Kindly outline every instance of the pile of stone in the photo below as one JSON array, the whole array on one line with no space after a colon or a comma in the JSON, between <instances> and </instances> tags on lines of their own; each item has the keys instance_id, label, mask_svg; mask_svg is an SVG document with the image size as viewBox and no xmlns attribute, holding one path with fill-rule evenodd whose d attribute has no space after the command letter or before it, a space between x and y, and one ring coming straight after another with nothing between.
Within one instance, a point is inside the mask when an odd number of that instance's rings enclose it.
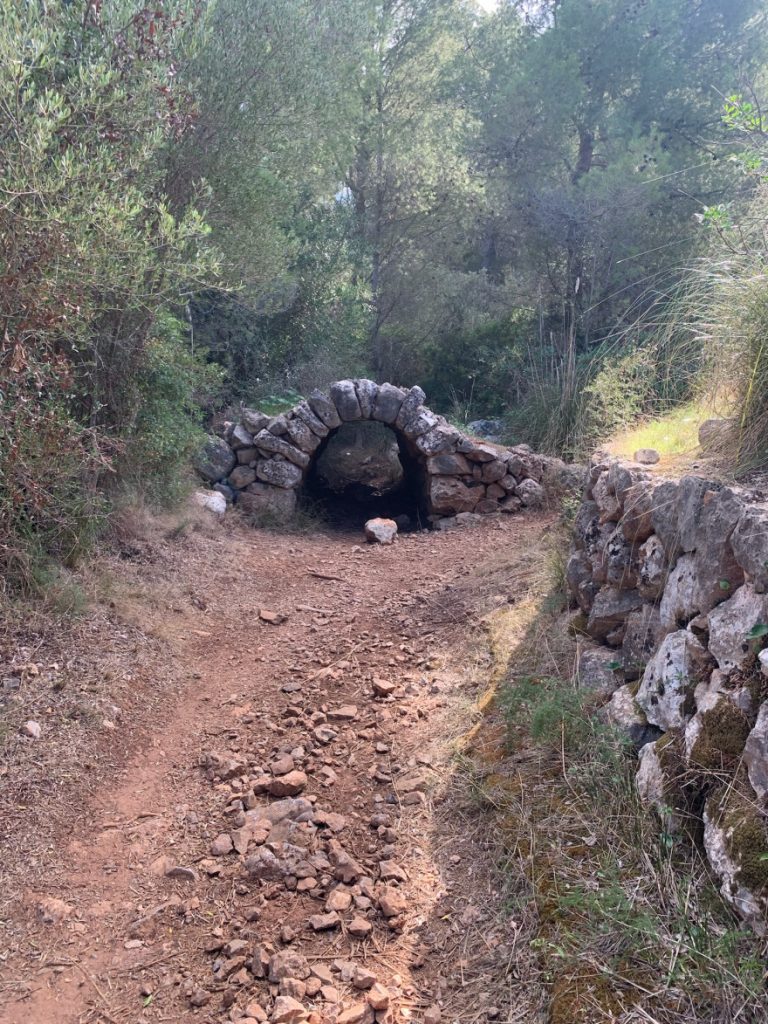
<instances>
[{"instance_id":1,"label":"pile of stone","mask_svg":"<svg viewBox=\"0 0 768 1024\"><path fill-rule=\"evenodd\" d=\"M285 518L293 514L307 472L324 441L343 423L371 420L382 423L397 434L411 461L419 467L423 511L434 520L459 513L517 512L524 506L537 507L543 504L546 492L542 483L553 461L534 456L526 446L508 449L474 440L463 435L443 418L424 407L425 394L419 386L405 390L390 384L361 379L336 381L326 392L316 390L285 414L271 417L254 410L244 409L239 422L224 424L221 437L210 437L196 464L197 471L214 489L252 514L271 512Z\"/></svg>"},{"instance_id":2,"label":"pile of stone","mask_svg":"<svg viewBox=\"0 0 768 1024\"><path fill-rule=\"evenodd\" d=\"M255 901L248 921L258 921L266 901L286 894L284 923L269 942L261 931L256 941L231 936L218 927L204 950L210 958L208 982L189 979L186 994L192 1007L204 1007L218 993L227 1007L240 1002L237 1020L262 1024L318 1024L331 1019L337 1024L393 1024L395 1004L405 994L400 976L389 976L385 984L373 969L355 959L378 930L400 934L412 909L409 873L397 862L397 833L395 816L383 798L366 821L355 810L345 815L323 806L317 795L306 791L314 785L329 788L337 779L326 751L363 737L389 753L390 707L406 698L402 687L374 675L368 695L368 709L345 703L320 711L289 704L282 722L297 731L293 739L285 737L267 754L206 751L199 762L206 777L226 801L223 814L227 827L212 838L198 869L252 891ZM426 778L407 769L393 780L390 762L368 774L379 784L395 788L400 804L423 806ZM440 1010L432 1007L430 1021L439 1024Z\"/></svg>"},{"instance_id":3,"label":"pile of stone","mask_svg":"<svg viewBox=\"0 0 768 1024\"><path fill-rule=\"evenodd\" d=\"M651 474L640 466L617 462L595 464L590 468L584 500L576 518L574 546L566 569L569 589L580 609L577 626L608 649L587 652L580 671L583 683L611 696L603 710L608 720L625 729L641 751L637 782L641 796L658 810L668 831L702 828L707 855L722 884L723 894L746 919L762 929L768 907L768 672L768 554L768 512L755 495L695 476L670 481Z\"/></svg>"}]
</instances>

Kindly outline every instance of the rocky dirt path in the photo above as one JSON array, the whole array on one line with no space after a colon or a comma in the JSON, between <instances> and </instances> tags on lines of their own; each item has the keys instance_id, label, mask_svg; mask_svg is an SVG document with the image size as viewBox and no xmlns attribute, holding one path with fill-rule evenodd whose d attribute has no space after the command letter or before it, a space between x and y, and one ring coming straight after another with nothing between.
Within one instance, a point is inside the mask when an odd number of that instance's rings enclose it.
<instances>
[{"instance_id":1,"label":"rocky dirt path","mask_svg":"<svg viewBox=\"0 0 768 1024\"><path fill-rule=\"evenodd\" d=\"M171 645L182 684L162 712L154 711L128 764L70 815L71 827L36 864L6 930L11 944L0 952L0 1024L128 1024L134 1022L271 1022L275 1024L437 1021L535 1020L520 1014L515 957L515 924L501 916L494 874L465 817L452 802L454 741L472 724L472 707L483 680L482 616L498 603L515 599L516 566L547 518L493 519L473 528L405 536L392 548L367 547L346 535L283 536L236 529L224 544L206 544L204 537L171 571L195 600L182 617L158 611L157 629Z\"/></svg>"}]
</instances>

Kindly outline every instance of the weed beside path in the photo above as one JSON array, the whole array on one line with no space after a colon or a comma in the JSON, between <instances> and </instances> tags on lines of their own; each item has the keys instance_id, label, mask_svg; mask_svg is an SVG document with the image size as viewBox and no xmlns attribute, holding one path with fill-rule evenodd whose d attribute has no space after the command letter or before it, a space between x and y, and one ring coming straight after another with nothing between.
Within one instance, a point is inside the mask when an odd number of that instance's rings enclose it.
<instances>
[{"instance_id":1,"label":"weed beside path","mask_svg":"<svg viewBox=\"0 0 768 1024\"><path fill-rule=\"evenodd\" d=\"M511 638L489 674L495 685L484 701L486 713L462 755L466 803L491 831L507 912L521 927L530 974L538 979L548 1024L593 1024L618 1021L657 1024L731 1024L736 1021L762 1022L768 1018L764 965L767 945L739 923L720 897L698 845L700 836L670 836L638 799L634 779L637 763L635 752L599 718L599 699L570 682L580 637L570 634L557 572L535 575L525 600L497 612L494 633ZM550 564L557 563L557 546L550 553Z\"/></svg>"}]
</instances>

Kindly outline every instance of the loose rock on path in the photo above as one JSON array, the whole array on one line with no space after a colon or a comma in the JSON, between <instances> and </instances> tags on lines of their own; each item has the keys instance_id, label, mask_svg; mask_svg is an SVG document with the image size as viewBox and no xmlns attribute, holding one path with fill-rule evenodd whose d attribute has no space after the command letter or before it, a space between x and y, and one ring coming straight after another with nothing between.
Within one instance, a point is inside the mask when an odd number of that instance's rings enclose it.
<instances>
[{"instance_id":1,"label":"loose rock on path","mask_svg":"<svg viewBox=\"0 0 768 1024\"><path fill-rule=\"evenodd\" d=\"M450 769L447 743L472 723L457 716L457 701L467 702L467 646L476 634L486 598L498 601L511 559L543 525L541 518L487 520L474 530L404 535L395 546L369 546L348 536L298 536L237 532L213 553L199 542L178 565L180 588L195 580L197 627L179 632L172 644L189 683L167 702L165 714L143 724L132 758L112 782L73 814L71 835L58 837L12 905L8 947L0 961L0 1024L161 1021L381 1024L485 1019L498 1013L499 997L488 994L506 983L504 924L495 929L488 873L464 865L478 859L443 809ZM475 951L469 941L474 926L482 936Z\"/></svg>"}]
</instances>

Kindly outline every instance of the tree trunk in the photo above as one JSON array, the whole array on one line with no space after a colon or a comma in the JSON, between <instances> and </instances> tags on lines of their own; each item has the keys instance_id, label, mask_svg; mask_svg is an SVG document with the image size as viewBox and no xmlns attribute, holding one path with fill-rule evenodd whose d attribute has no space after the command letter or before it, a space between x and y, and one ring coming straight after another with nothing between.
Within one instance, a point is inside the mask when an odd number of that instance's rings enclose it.
<instances>
[{"instance_id":1,"label":"tree trunk","mask_svg":"<svg viewBox=\"0 0 768 1024\"><path fill-rule=\"evenodd\" d=\"M592 132L585 128L580 126L579 129L579 148L576 166L571 176L572 184L576 185L584 175L586 175L591 170L594 154L594 144L595 140Z\"/></svg>"},{"instance_id":2,"label":"tree trunk","mask_svg":"<svg viewBox=\"0 0 768 1024\"><path fill-rule=\"evenodd\" d=\"M375 374L378 378L386 373L384 354L381 347L381 330L384 319L382 304L382 254L384 239L385 197L384 168L384 103L383 88L379 86L376 92L376 137L374 207L371 228L371 299L374 317L370 336L370 350L372 365Z\"/></svg>"}]
</instances>

